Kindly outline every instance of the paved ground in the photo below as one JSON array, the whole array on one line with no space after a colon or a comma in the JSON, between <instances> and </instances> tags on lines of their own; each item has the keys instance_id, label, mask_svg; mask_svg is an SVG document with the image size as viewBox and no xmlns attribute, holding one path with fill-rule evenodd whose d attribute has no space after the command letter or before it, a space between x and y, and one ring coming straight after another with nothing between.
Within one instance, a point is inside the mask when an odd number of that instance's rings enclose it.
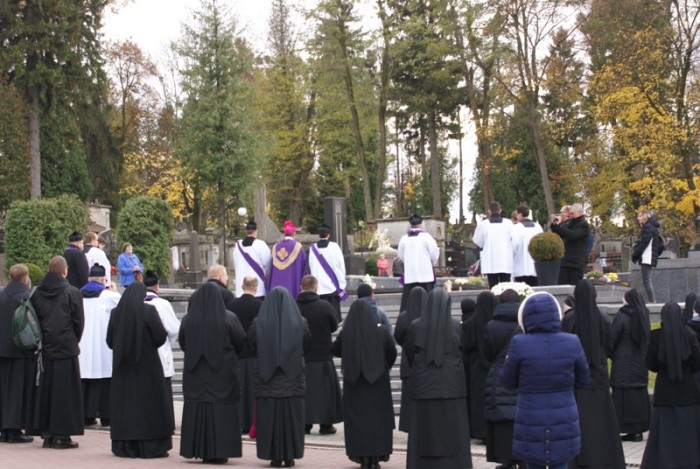
<instances>
[{"instance_id":1,"label":"paved ground","mask_svg":"<svg viewBox=\"0 0 700 469\"><path fill-rule=\"evenodd\" d=\"M0 466L4 469L51 468L89 469L134 468L160 468L171 467L194 468L202 466L199 462L184 459L178 455L180 441L177 435L173 438L173 449L168 458L149 460L134 460L114 457L111 453L111 443L108 431L99 429L87 429L84 436L74 437L80 444L79 449L69 450L42 449L40 439L30 444L0 444ZM317 434L317 427L307 436L304 458L297 461L295 467L313 469L359 469L358 465L348 460L343 449L342 423L337 435L323 436ZM242 458L231 459L227 466L252 469L269 467L269 462L257 459L254 442L244 437ZM395 431L394 452L390 461L381 465L385 469L400 469L405 467L405 449L406 435ZM639 467L645 443L627 443L623 444L627 457L628 467ZM496 465L485 461L485 447L473 441L472 448L474 469L493 469Z\"/></svg>"}]
</instances>

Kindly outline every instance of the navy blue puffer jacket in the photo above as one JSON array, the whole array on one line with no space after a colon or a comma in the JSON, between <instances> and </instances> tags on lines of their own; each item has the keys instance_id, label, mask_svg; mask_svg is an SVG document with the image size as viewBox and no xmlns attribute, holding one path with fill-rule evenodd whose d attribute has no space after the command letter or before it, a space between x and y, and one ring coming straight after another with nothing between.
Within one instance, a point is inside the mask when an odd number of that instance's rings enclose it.
<instances>
[{"instance_id":1,"label":"navy blue puffer jacket","mask_svg":"<svg viewBox=\"0 0 700 469\"><path fill-rule=\"evenodd\" d=\"M518 390L518 396L514 428L513 455L526 462L547 465L557 464L569 461L580 452L581 443L578 413L573 388L585 388L589 378L588 366L583 349L577 336L561 332L560 306L551 294L543 292L528 297L520 307L519 318L525 333L513 337L501 375L501 381L506 388Z\"/></svg>"}]
</instances>

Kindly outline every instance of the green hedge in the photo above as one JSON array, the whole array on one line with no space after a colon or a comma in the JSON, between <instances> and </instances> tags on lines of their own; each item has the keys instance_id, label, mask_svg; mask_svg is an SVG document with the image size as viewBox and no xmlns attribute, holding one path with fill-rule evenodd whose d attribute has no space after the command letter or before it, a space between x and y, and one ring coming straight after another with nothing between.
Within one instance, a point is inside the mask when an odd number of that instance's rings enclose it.
<instances>
[{"instance_id":1,"label":"green hedge","mask_svg":"<svg viewBox=\"0 0 700 469\"><path fill-rule=\"evenodd\" d=\"M118 242L117 246L120 251L123 243L131 243L134 251L138 256L146 270L155 270L160 277L164 279L168 277L170 268L170 247L172 239L172 232L174 223L170 207L166 202L158 198L150 196L139 196L128 200L118 215L117 238Z\"/></svg>"},{"instance_id":2,"label":"green hedge","mask_svg":"<svg viewBox=\"0 0 700 469\"><path fill-rule=\"evenodd\" d=\"M11 205L7 213L5 225L5 251L6 255L5 268L6 273L11 266L18 263L35 264L44 270L52 257L62 254L68 243L68 237L74 230L85 232L89 221L89 215L85 204L72 195L64 195L56 198L16 202Z\"/></svg>"}]
</instances>

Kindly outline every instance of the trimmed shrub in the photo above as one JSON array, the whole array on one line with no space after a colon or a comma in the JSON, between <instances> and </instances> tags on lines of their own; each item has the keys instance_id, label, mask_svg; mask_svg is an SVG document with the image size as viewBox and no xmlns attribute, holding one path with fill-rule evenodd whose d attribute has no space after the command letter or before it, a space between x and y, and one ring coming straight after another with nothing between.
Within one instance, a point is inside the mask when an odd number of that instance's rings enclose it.
<instances>
[{"instance_id":1,"label":"trimmed shrub","mask_svg":"<svg viewBox=\"0 0 700 469\"><path fill-rule=\"evenodd\" d=\"M31 285L34 287L38 286L41 281L45 275L46 271L37 265L32 263L26 264L29 272L29 277L31 281Z\"/></svg>"},{"instance_id":2,"label":"trimmed shrub","mask_svg":"<svg viewBox=\"0 0 700 469\"><path fill-rule=\"evenodd\" d=\"M6 258L5 267L6 271L13 265L18 263L35 264L44 270L52 257L62 254L68 243L68 237L74 230L85 232L89 220L89 216L86 206L73 195L63 195L56 198L50 198L38 200L20 201L13 203L7 213L5 225L5 248Z\"/></svg>"},{"instance_id":3,"label":"trimmed shrub","mask_svg":"<svg viewBox=\"0 0 700 469\"><path fill-rule=\"evenodd\" d=\"M365 266L366 270L366 274L373 276L377 276L378 275L378 271L376 263L379 256L375 253L371 253L373 254L370 254L366 261Z\"/></svg>"},{"instance_id":4,"label":"trimmed shrub","mask_svg":"<svg viewBox=\"0 0 700 469\"><path fill-rule=\"evenodd\" d=\"M551 232L545 232L535 235L531 240L527 248L534 261L548 261L561 260L564 255L564 244L560 236Z\"/></svg>"},{"instance_id":5,"label":"trimmed shrub","mask_svg":"<svg viewBox=\"0 0 700 469\"><path fill-rule=\"evenodd\" d=\"M170 267L170 246L172 241L173 219L169 205L161 199L150 196L139 196L128 200L119 214L117 232L119 249L125 243L131 243L134 251L138 256L146 270L154 270L162 278L168 278Z\"/></svg>"}]
</instances>

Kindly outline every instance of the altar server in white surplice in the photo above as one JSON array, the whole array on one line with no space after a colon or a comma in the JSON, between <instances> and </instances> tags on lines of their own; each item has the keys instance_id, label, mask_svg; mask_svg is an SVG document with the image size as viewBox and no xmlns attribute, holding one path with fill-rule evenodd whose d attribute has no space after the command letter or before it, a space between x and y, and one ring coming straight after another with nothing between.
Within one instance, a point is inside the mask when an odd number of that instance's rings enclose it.
<instances>
[{"instance_id":1,"label":"altar server in white surplice","mask_svg":"<svg viewBox=\"0 0 700 469\"><path fill-rule=\"evenodd\" d=\"M257 224L253 221L249 221L246 226L246 237L236 243L233 254L235 269L235 289L236 297L241 297L244 293L242 286L243 280L247 275L255 275L258 279L258 288L254 297L260 298L264 297L266 293L266 277L268 273L272 257L270 248L264 241L257 239Z\"/></svg>"},{"instance_id":2,"label":"altar server in white surplice","mask_svg":"<svg viewBox=\"0 0 700 469\"><path fill-rule=\"evenodd\" d=\"M88 281L81 289L85 317L84 330L79 345L80 349L79 362L83 393L85 421L86 426L95 424L98 416L102 426L110 426L110 391L112 372L112 350L108 347L106 342L107 330L112 309L116 307L120 299L120 294L107 287L105 268L98 264L93 264L90 270Z\"/></svg>"},{"instance_id":3,"label":"altar server in white surplice","mask_svg":"<svg viewBox=\"0 0 700 469\"><path fill-rule=\"evenodd\" d=\"M491 202L489 206L489 217L478 224L473 237L473 242L482 249L480 261L481 273L487 275L490 288L501 282L509 282L513 268L512 229L514 225L510 220L501 216L501 205L497 202Z\"/></svg>"},{"instance_id":4,"label":"altar server in white surplice","mask_svg":"<svg viewBox=\"0 0 700 469\"><path fill-rule=\"evenodd\" d=\"M169 301L163 298L158 295L160 289L159 278L155 272L151 270L146 270L143 281L147 289L145 303L155 306L163 325L167 332L167 339L165 343L158 348L159 357L163 366L164 375L168 390L168 396L170 400L170 407L174 417L174 411L172 397L172 386L171 379L175 375L175 371L172 348L171 344L177 342L180 327L180 323Z\"/></svg>"},{"instance_id":5,"label":"altar server in white surplice","mask_svg":"<svg viewBox=\"0 0 700 469\"><path fill-rule=\"evenodd\" d=\"M513 225L512 234L513 258L513 277L516 282L524 282L531 286L538 286L537 277L534 265L534 261L531 256L528 249L529 243L532 238L543 231L541 226L536 222L530 219L530 211L528 207L524 206L518 206L516 210L517 219L517 223Z\"/></svg>"},{"instance_id":6,"label":"altar server in white surplice","mask_svg":"<svg viewBox=\"0 0 700 469\"><path fill-rule=\"evenodd\" d=\"M400 239L398 247L398 255L403 261L404 268L403 283L400 311L406 311L410 291L415 287L419 286L430 292L435 287L435 277L433 267L439 259L440 251L434 238L422 229L423 218L415 213L409 219L410 228L406 234Z\"/></svg>"},{"instance_id":7,"label":"altar server in white surplice","mask_svg":"<svg viewBox=\"0 0 700 469\"><path fill-rule=\"evenodd\" d=\"M317 293L321 299L330 302L336 311L338 322L342 321L340 310L340 301L347 299L346 286L346 273L344 256L340 247L336 242L330 241L330 227L324 223L318 228L320 240L311 247L309 251L309 266L310 274L318 280Z\"/></svg>"}]
</instances>

